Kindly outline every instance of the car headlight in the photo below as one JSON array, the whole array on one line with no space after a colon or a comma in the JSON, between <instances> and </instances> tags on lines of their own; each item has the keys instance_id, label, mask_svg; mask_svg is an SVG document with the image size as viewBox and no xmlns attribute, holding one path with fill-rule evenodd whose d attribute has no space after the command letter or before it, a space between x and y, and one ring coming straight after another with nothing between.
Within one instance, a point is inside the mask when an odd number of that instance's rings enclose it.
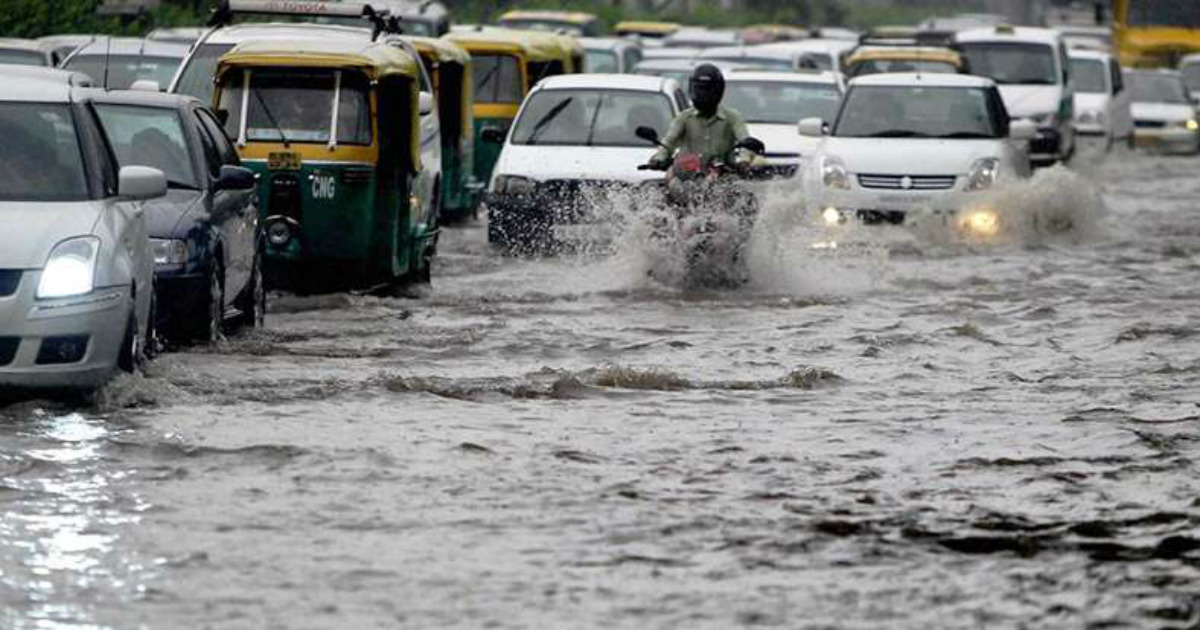
<instances>
[{"instance_id":1,"label":"car headlight","mask_svg":"<svg viewBox=\"0 0 1200 630\"><path fill-rule=\"evenodd\" d=\"M1000 219L995 210L986 207L971 209L965 212L959 218L960 229L967 234L977 237L983 237L988 238L996 236L1000 231Z\"/></svg>"},{"instance_id":2,"label":"car headlight","mask_svg":"<svg viewBox=\"0 0 1200 630\"><path fill-rule=\"evenodd\" d=\"M70 297L88 294L93 291L95 270L100 247L100 240L92 235L70 239L59 243L52 251L42 273L36 296L40 299L48 299Z\"/></svg>"},{"instance_id":3,"label":"car headlight","mask_svg":"<svg viewBox=\"0 0 1200 630\"><path fill-rule=\"evenodd\" d=\"M841 211L835 207L826 207L822 213L822 220L827 227L833 227L842 224L845 220L845 219Z\"/></svg>"},{"instance_id":4,"label":"car headlight","mask_svg":"<svg viewBox=\"0 0 1200 630\"><path fill-rule=\"evenodd\" d=\"M1040 127L1052 127L1057 125L1057 112L1050 112L1049 113L1039 114L1029 116L1028 118Z\"/></svg>"},{"instance_id":5,"label":"car headlight","mask_svg":"<svg viewBox=\"0 0 1200 630\"><path fill-rule=\"evenodd\" d=\"M155 262L158 265L181 265L186 264L189 259L189 250L186 241L171 239L150 239Z\"/></svg>"},{"instance_id":6,"label":"car headlight","mask_svg":"<svg viewBox=\"0 0 1200 630\"><path fill-rule=\"evenodd\" d=\"M1079 116L1078 120L1080 124L1098 125L1102 125L1106 124L1106 116L1102 111L1094 110L1088 110L1082 112Z\"/></svg>"},{"instance_id":7,"label":"car headlight","mask_svg":"<svg viewBox=\"0 0 1200 630\"><path fill-rule=\"evenodd\" d=\"M826 187L848 190L850 187L850 179L844 163L839 158L827 156L821 159L820 166L822 181Z\"/></svg>"},{"instance_id":8,"label":"car headlight","mask_svg":"<svg viewBox=\"0 0 1200 630\"><path fill-rule=\"evenodd\" d=\"M1000 168L1000 160L993 157L991 158L984 158L976 160L972 165L969 172L965 189L968 192L984 190L989 188L996 183Z\"/></svg>"},{"instance_id":9,"label":"car headlight","mask_svg":"<svg viewBox=\"0 0 1200 630\"><path fill-rule=\"evenodd\" d=\"M518 195L531 195L536 191L537 185L537 181L527 177L499 175L495 179L493 187L493 193L499 194Z\"/></svg>"},{"instance_id":10,"label":"car headlight","mask_svg":"<svg viewBox=\"0 0 1200 630\"><path fill-rule=\"evenodd\" d=\"M1179 121L1176 124L1180 127L1184 128L1190 131L1195 131L1200 130L1200 122L1194 119L1187 119L1189 120Z\"/></svg>"}]
</instances>

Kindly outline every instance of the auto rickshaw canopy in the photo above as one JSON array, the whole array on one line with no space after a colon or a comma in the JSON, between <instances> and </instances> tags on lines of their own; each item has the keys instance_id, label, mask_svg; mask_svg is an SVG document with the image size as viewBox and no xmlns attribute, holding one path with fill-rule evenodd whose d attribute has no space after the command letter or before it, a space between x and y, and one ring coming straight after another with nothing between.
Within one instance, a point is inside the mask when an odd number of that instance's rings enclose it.
<instances>
[{"instance_id":1,"label":"auto rickshaw canopy","mask_svg":"<svg viewBox=\"0 0 1200 630\"><path fill-rule=\"evenodd\" d=\"M528 61L540 62L563 61L565 65L570 62L572 53L577 50L579 54L583 53L582 47L571 37L542 32L505 29L492 27L479 27L474 30L453 32L443 37L473 53L480 52L507 54L518 54Z\"/></svg>"}]
</instances>

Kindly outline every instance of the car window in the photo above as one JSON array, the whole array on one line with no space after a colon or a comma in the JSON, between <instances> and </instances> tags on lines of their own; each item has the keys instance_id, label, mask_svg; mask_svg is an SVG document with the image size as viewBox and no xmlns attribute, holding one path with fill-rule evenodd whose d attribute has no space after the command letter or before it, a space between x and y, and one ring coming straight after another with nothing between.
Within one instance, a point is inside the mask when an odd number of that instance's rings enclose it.
<instances>
[{"instance_id":1,"label":"car window","mask_svg":"<svg viewBox=\"0 0 1200 630\"><path fill-rule=\"evenodd\" d=\"M835 118L841 95L834 85L792 83L777 81L738 81L727 82L724 105L740 112L747 122L771 124L793 124L804 118L818 117L828 122Z\"/></svg>"},{"instance_id":2,"label":"car window","mask_svg":"<svg viewBox=\"0 0 1200 630\"><path fill-rule=\"evenodd\" d=\"M546 90L537 93L530 98L515 125L511 142L518 145L540 145L644 147L646 143L633 134L638 126L648 126L663 134L668 130L673 114L670 101L664 94L617 90Z\"/></svg>"},{"instance_id":3,"label":"car window","mask_svg":"<svg viewBox=\"0 0 1200 630\"><path fill-rule=\"evenodd\" d=\"M984 88L965 88L910 86L858 86L850 89L832 135L842 137L908 138L997 138L1003 135L1001 121Z\"/></svg>"},{"instance_id":4,"label":"car window","mask_svg":"<svg viewBox=\"0 0 1200 630\"><path fill-rule=\"evenodd\" d=\"M0 49L0 64L35 66L48 66L47 59L45 55L36 51L19 49Z\"/></svg>"},{"instance_id":5,"label":"car window","mask_svg":"<svg viewBox=\"0 0 1200 630\"><path fill-rule=\"evenodd\" d=\"M953 74L958 73L958 69L954 64L943 61L907 59L903 60L884 60L870 60L857 63L851 71L851 75L855 77L875 74L892 73L940 73Z\"/></svg>"},{"instance_id":6,"label":"car window","mask_svg":"<svg viewBox=\"0 0 1200 630\"><path fill-rule=\"evenodd\" d=\"M585 68L588 73L614 73L618 72L618 57L614 52L605 50L587 50L586 55Z\"/></svg>"},{"instance_id":7,"label":"car window","mask_svg":"<svg viewBox=\"0 0 1200 630\"><path fill-rule=\"evenodd\" d=\"M80 144L72 114L66 105L0 102L0 135L4 140L0 145L0 201L76 201L88 199L89 194Z\"/></svg>"},{"instance_id":8,"label":"car window","mask_svg":"<svg viewBox=\"0 0 1200 630\"><path fill-rule=\"evenodd\" d=\"M163 171L171 185L183 187L197 187L182 121L177 110L126 105L96 104L95 109L120 167L136 165L152 167Z\"/></svg>"},{"instance_id":9,"label":"car window","mask_svg":"<svg viewBox=\"0 0 1200 630\"><path fill-rule=\"evenodd\" d=\"M196 49L181 71L178 84L175 91L178 93L195 97L205 104L211 104L213 100L214 78L220 57L233 48L233 44L213 44L207 43Z\"/></svg>"},{"instance_id":10,"label":"car window","mask_svg":"<svg viewBox=\"0 0 1200 630\"><path fill-rule=\"evenodd\" d=\"M1071 59L1073 87L1079 93L1108 94L1106 75L1107 71L1103 62L1096 59Z\"/></svg>"},{"instance_id":11,"label":"car window","mask_svg":"<svg viewBox=\"0 0 1200 630\"><path fill-rule=\"evenodd\" d=\"M474 84L474 92L478 101L485 103L498 103L519 104L523 97L523 88L519 65L517 58L509 55L472 55L472 61Z\"/></svg>"},{"instance_id":12,"label":"car window","mask_svg":"<svg viewBox=\"0 0 1200 630\"><path fill-rule=\"evenodd\" d=\"M202 129L209 134L217 149L224 164L235 165L240 165L240 158L227 135L210 112L199 108L195 113L200 122Z\"/></svg>"},{"instance_id":13,"label":"car window","mask_svg":"<svg viewBox=\"0 0 1200 630\"><path fill-rule=\"evenodd\" d=\"M960 45L960 51L966 59L973 73L991 78L999 84L1054 85L1058 84L1061 77L1057 73L1055 60L1057 49L1049 45L1017 43L968 43Z\"/></svg>"},{"instance_id":14,"label":"car window","mask_svg":"<svg viewBox=\"0 0 1200 630\"><path fill-rule=\"evenodd\" d=\"M1200 63L1193 63L1183 67L1182 70L1183 79L1189 90L1196 91L1200 91Z\"/></svg>"},{"instance_id":15,"label":"car window","mask_svg":"<svg viewBox=\"0 0 1200 630\"><path fill-rule=\"evenodd\" d=\"M164 90L168 88L181 62L179 58L130 55L108 56L98 54L90 55L77 55L69 60L63 68L87 74L91 78L97 87L106 87L112 89L127 89L140 80L154 81Z\"/></svg>"},{"instance_id":16,"label":"car window","mask_svg":"<svg viewBox=\"0 0 1200 630\"><path fill-rule=\"evenodd\" d=\"M625 72L631 72L634 67L642 60L643 56L640 50L636 48L627 48L624 54L625 66Z\"/></svg>"},{"instance_id":17,"label":"car window","mask_svg":"<svg viewBox=\"0 0 1200 630\"><path fill-rule=\"evenodd\" d=\"M1181 78L1176 74L1160 74L1152 72L1133 72L1128 75L1127 80L1131 93L1131 97L1134 102L1176 104L1190 104L1191 102Z\"/></svg>"}]
</instances>

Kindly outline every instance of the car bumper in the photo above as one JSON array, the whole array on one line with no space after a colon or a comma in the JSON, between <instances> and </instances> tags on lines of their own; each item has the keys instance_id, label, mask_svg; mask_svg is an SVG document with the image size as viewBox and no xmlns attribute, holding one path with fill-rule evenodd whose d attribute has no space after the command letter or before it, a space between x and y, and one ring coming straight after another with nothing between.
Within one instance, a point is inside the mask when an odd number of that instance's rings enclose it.
<instances>
[{"instance_id":1,"label":"car bumper","mask_svg":"<svg viewBox=\"0 0 1200 630\"><path fill-rule=\"evenodd\" d=\"M1134 133L1134 142L1137 147L1169 153L1195 153L1200 152L1200 133L1183 128L1165 128L1157 129L1137 128Z\"/></svg>"},{"instance_id":2,"label":"car bumper","mask_svg":"<svg viewBox=\"0 0 1200 630\"><path fill-rule=\"evenodd\" d=\"M917 216L951 217L961 211L972 209L981 203L977 193L966 193L957 188L951 190L935 191L876 190L857 187L849 190L827 190L817 196L815 208L825 226L831 227L840 223L854 222L869 225L889 224L900 225L911 222ZM833 213L826 214L829 209L836 210L839 221L832 222Z\"/></svg>"},{"instance_id":3,"label":"car bumper","mask_svg":"<svg viewBox=\"0 0 1200 630\"><path fill-rule=\"evenodd\" d=\"M39 274L31 271L15 295L0 299L0 386L27 388L94 388L109 378L116 369L132 307L128 287L99 288L91 294L77 298L38 301L34 299Z\"/></svg>"}]
</instances>

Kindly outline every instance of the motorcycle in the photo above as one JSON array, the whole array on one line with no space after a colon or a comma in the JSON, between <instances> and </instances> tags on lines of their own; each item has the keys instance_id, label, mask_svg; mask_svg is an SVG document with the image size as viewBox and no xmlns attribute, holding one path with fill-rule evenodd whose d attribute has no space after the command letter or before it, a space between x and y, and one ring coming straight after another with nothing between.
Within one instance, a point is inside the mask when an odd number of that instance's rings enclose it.
<instances>
[{"instance_id":1,"label":"motorcycle","mask_svg":"<svg viewBox=\"0 0 1200 630\"><path fill-rule=\"evenodd\" d=\"M668 166L649 164L639 165L638 170L665 170L666 176L659 184L662 194L645 213L650 227L650 239L655 253L673 256L674 265L655 265L649 274L662 282L681 281L685 287L730 288L740 286L749 280L746 250L759 210L758 197L744 186L744 181L769 177L769 173L755 162L764 149L762 142L754 138L748 138L735 145L733 160L705 159L699 154L677 152ZM663 147L656 130L648 127L639 127L635 132L638 137Z\"/></svg>"}]
</instances>

